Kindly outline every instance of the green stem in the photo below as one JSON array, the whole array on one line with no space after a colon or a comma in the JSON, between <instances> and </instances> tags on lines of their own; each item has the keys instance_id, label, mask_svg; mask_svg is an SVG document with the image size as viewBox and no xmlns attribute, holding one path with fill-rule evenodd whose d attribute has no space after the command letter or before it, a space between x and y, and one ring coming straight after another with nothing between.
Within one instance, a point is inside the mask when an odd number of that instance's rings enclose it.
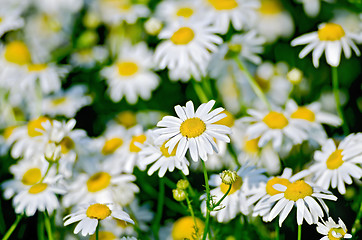
<instances>
[{"instance_id":1,"label":"green stem","mask_svg":"<svg viewBox=\"0 0 362 240\"><path fill-rule=\"evenodd\" d=\"M100 239L99 238L99 224L100 226L99 221L96 228L96 240Z\"/></svg>"},{"instance_id":2,"label":"green stem","mask_svg":"<svg viewBox=\"0 0 362 240\"><path fill-rule=\"evenodd\" d=\"M243 64L241 60L236 56L234 58L235 61L238 65L241 71L245 74L248 81L256 95L261 99L269 110L271 110L271 106L266 97L261 89L259 85L254 78Z\"/></svg>"},{"instance_id":3,"label":"green stem","mask_svg":"<svg viewBox=\"0 0 362 240\"><path fill-rule=\"evenodd\" d=\"M353 224L351 232L352 236L356 236L355 235L357 231L357 227L360 226L360 220L362 217L362 203L361 201L359 211Z\"/></svg>"},{"instance_id":4,"label":"green stem","mask_svg":"<svg viewBox=\"0 0 362 240\"><path fill-rule=\"evenodd\" d=\"M208 102L208 98L206 94L200 84L200 83L193 80L192 79L192 83L195 91L197 95L202 103L206 103Z\"/></svg>"},{"instance_id":5,"label":"green stem","mask_svg":"<svg viewBox=\"0 0 362 240\"><path fill-rule=\"evenodd\" d=\"M190 183L187 178L182 171L181 174L184 180L188 181L189 183L189 184L188 188L190 192L192 197L196 196L195 195L195 193Z\"/></svg>"},{"instance_id":6,"label":"green stem","mask_svg":"<svg viewBox=\"0 0 362 240\"><path fill-rule=\"evenodd\" d=\"M279 237L280 233L279 234L280 229L279 225L276 221L275 224L275 228L276 238L274 239L279 240L280 239L280 235Z\"/></svg>"},{"instance_id":7,"label":"green stem","mask_svg":"<svg viewBox=\"0 0 362 240\"><path fill-rule=\"evenodd\" d=\"M196 236L199 236L199 231L196 220L193 209L191 203L190 199L189 198L187 192L186 195L186 199L188 207L189 210L194 222L194 225Z\"/></svg>"},{"instance_id":8,"label":"green stem","mask_svg":"<svg viewBox=\"0 0 362 240\"><path fill-rule=\"evenodd\" d=\"M298 225L298 240L301 240L301 234L302 230L301 232L302 228L302 225Z\"/></svg>"},{"instance_id":9,"label":"green stem","mask_svg":"<svg viewBox=\"0 0 362 240\"><path fill-rule=\"evenodd\" d=\"M22 218L23 216L23 214L19 215L17 215L16 218L15 222L13 224L6 233L2 239L2 240L6 240L9 239L9 238L15 229Z\"/></svg>"},{"instance_id":10,"label":"green stem","mask_svg":"<svg viewBox=\"0 0 362 240\"><path fill-rule=\"evenodd\" d=\"M338 114L342 121L342 125L343 131L345 135L348 135L349 131L349 128L345 120L342 109L339 96L339 87L338 74L337 67L332 67L332 79L333 91L336 103L337 110Z\"/></svg>"},{"instance_id":11,"label":"green stem","mask_svg":"<svg viewBox=\"0 0 362 240\"><path fill-rule=\"evenodd\" d=\"M44 222L42 217L41 214L38 214L38 221L37 228L38 240L44 240Z\"/></svg>"},{"instance_id":12,"label":"green stem","mask_svg":"<svg viewBox=\"0 0 362 240\"><path fill-rule=\"evenodd\" d=\"M49 172L49 171L52 166L54 164L49 162L48 168L47 169L43 177L41 178L40 183L42 183L45 178Z\"/></svg>"},{"instance_id":13,"label":"green stem","mask_svg":"<svg viewBox=\"0 0 362 240\"><path fill-rule=\"evenodd\" d=\"M164 179L162 178L160 178L159 187L158 202L157 207L157 211L155 219L155 228L154 228L156 239L159 239L158 232L159 232L160 224L162 216L163 210L164 201L165 191L165 186Z\"/></svg>"},{"instance_id":14,"label":"green stem","mask_svg":"<svg viewBox=\"0 0 362 240\"><path fill-rule=\"evenodd\" d=\"M214 205L213 204L212 210L213 210L220 205L222 201L226 198L230 191L232 187L232 184L230 184L228 190L227 191L219 201Z\"/></svg>"},{"instance_id":15,"label":"green stem","mask_svg":"<svg viewBox=\"0 0 362 240\"><path fill-rule=\"evenodd\" d=\"M5 223L3 214L2 209L1 201L0 202L0 233L1 235L4 234L6 226ZM0 199L1 200L1 198Z\"/></svg>"},{"instance_id":16,"label":"green stem","mask_svg":"<svg viewBox=\"0 0 362 240\"><path fill-rule=\"evenodd\" d=\"M53 236L52 228L49 215L45 210L44 215L45 223L45 227L47 232L48 238L49 240L53 240L54 239Z\"/></svg>"},{"instance_id":17,"label":"green stem","mask_svg":"<svg viewBox=\"0 0 362 240\"><path fill-rule=\"evenodd\" d=\"M204 161L201 161L203 169L205 184L207 198L206 201L206 211L207 209L206 216L205 226L203 236L203 238L201 239L206 240L209 228L210 212L210 201L211 203L210 190L208 180L208 176L206 168Z\"/></svg>"}]
</instances>

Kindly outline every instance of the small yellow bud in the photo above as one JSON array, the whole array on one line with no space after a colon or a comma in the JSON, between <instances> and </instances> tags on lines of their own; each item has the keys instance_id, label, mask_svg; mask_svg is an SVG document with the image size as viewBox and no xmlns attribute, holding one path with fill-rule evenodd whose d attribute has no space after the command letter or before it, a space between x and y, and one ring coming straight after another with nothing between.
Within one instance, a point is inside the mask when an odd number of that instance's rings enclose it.
<instances>
[{"instance_id":1,"label":"small yellow bud","mask_svg":"<svg viewBox=\"0 0 362 240\"><path fill-rule=\"evenodd\" d=\"M184 190L182 189L176 188L178 189L174 189L172 190L173 192L173 196L176 201L181 201L185 200L186 196L186 194Z\"/></svg>"},{"instance_id":2,"label":"small yellow bud","mask_svg":"<svg viewBox=\"0 0 362 240\"><path fill-rule=\"evenodd\" d=\"M181 179L177 182L177 188L180 189L184 190L189 186L189 182L187 180Z\"/></svg>"},{"instance_id":3,"label":"small yellow bud","mask_svg":"<svg viewBox=\"0 0 362 240\"><path fill-rule=\"evenodd\" d=\"M144 26L147 33L154 36L158 34L161 31L162 27L162 22L155 18L150 18L145 22Z\"/></svg>"},{"instance_id":4,"label":"small yellow bud","mask_svg":"<svg viewBox=\"0 0 362 240\"><path fill-rule=\"evenodd\" d=\"M287 75L287 79L293 84L298 84L302 81L303 77L303 75L302 71L296 68L294 68L288 72Z\"/></svg>"},{"instance_id":5,"label":"small yellow bud","mask_svg":"<svg viewBox=\"0 0 362 240\"><path fill-rule=\"evenodd\" d=\"M221 178L223 183L227 185L231 185L236 181L238 176L236 172L237 171L225 170L221 173L220 174L220 178Z\"/></svg>"}]
</instances>

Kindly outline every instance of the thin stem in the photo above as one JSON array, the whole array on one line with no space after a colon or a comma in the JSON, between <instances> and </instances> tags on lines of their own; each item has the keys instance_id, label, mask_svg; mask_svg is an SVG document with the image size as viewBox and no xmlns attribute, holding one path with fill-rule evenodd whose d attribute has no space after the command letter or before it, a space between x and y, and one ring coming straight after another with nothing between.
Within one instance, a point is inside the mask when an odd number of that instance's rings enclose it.
<instances>
[{"instance_id":1,"label":"thin stem","mask_svg":"<svg viewBox=\"0 0 362 240\"><path fill-rule=\"evenodd\" d=\"M44 175L41 179L40 183L42 183L45 178L49 172L50 168L52 167L53 163L49 163L48 167Z\"/></svg>"},{"instance_id":2,"label":"thin stem","mask_svg":"<svg viewBox=\"0 0 362 240\"><path fill-rule=\"evenodd\" d=\"M199 236L198 231L199 233L199 231L196 220L193 209L191 203L190 199L189 198L187 192L186 195L186 199L188 207L189 210L194 222L194 225L196 236Z\"/></svg>"},{"instance_id":3,"label":"thin stem","mask_svg":"<svg viewBox=\"0 0 362 240\"><path fill-rule=\"evenodd\" d=\"M2 239L2 240L6 240L9 239L9 238L15 229L22 218L23 216L23 214L19 215L17 215L16 218L15 222L12 225L6 233Z\"/></svg>"},{"instance_id":4,"label":"thin stem","mask_svg":"<svg viewBox=\"0 0 362 240\"><path fill-rule=\"evenodd\" d=\"M280 239L280 235L279 237L280 233L280 228L278 223L276 221L275 223L275 231L276 235L275 239L278 240Z\"/></svg>"},{"instance_id":5,"label":"thin stem","mask_svg":"<svg viewBox=\"0 0 362 240\"><path fill-rule=\"evenodd\" d=\"M159 187L158 202L157 207L157 211L155 219L155 228L154 228L156 239L159 239L158 232L159 232L160 224L162 216L163 210L164 201L165 191L165 186L164 179L162 178L160 178Z\"/></svg>"},{"instance_id":6,"label":"thin stem","mask_svg":"<svg viewBox=\"0 0 362 240\"><path fill-rule=\"evenodd\" d=\"M99 221L96 228L96 240L100 239L99 238L99 224L100 226Z\"/></svg>"},{"instance_id":7,"label":"thin stem","mask_svg":"<svg viewBox=\"0 0 362 240\"><path fill-rule=\"evenodd\" d=\"M53 240L54 239L53 237L52 228L50 220L50 216L49 215L45 210L44 215L45 223L45 227L47 232L48 238L49 240Z\"/></svg>"},{"instance_id":8,"label":"thin stem","mask_svg":"<svg viewBox=\"0 0 362 240\"><path fill-rule=\"evenodd\" d=\"M37 228L38 240L44 240L44 222L42 217L41 214L38 214L38 221Z\"/></svg>"},{"instance_id":9,"label":"thin stem","mask_svg":"<svg viewBox=\"0 0 362 240\"><path fill-rule=\"evenodd\" d=\"M213 210L220 205L222 201L226 198L230 191L232 187L232 184L230 184L228 190L227 191L219 201L214 205L213 204L212 210Z\"/></svg>"},{"instance_id":10,"label":"thin stem","mask_svg":"<svg viewBox=\"0 0 362 240\"><path fill-rule=\"evenodd\" d=\"M256 95L261 99L269 110L271 110L271 106L266 97L261 89L259 85L254 78L243 64L241 60L236 56L234 58L235 61L238 65L241 71L243 71L248 81Z\"/></svg>"},{"instance_id":11,"label":"thin stem","mask_svg":"<svg viewBox=\"0 0 362 240\"><path fill-rule=\"evenodd\" d=\"M192 79L192 83L195 91L197 95L202 103L206 103L208 102L208 98L206 94L200 84L200 83L193 80Z\"/></svg>"},{"instance_id":12,"label":"thin stem","mask_svg":"<svg viewBox=\"0 0 362 240\"><path fill-rule=\"evenodd\" d=\"M210 203L211 199L210 194L210 190L208 180L208 176L206 168L204 161L202 161L201 160L203 169L205 184L207 198L206 201L206 211L207 209L205 225L203 236L202 240L206 240L206 239L208 232L209 228L210 212Z\"/></svg>"},{"instance_id":13,"label":"thin stem","mask_svg":"<svg viewBox=\"0 0 362 240\"><path fill-rule=\"evenodd\" d=\"M301 240L301 235L302 225L298 225L298 240Z\"/></svg>"},{"instance_id":14,"label":"thin stem","mask_svg":"<svg viewBox=\"0 0 362 240\"><path fill-rule=\"evenodd\" d=\"M348 135L349 131L349 128L345 120L342 109L339 96L339 87L338 74L337 67L332 67L332 79L333 91L336 103L337 110L338 114L342 121L342 125L343 131L345 135Z\"/></svg>"},{"instance_id":15,"label":"thin stem","mask_svg":"<svg viewBox=\"0 0 362 240\"><path fill-rule=\"evenodd\" d=\"M192 197L196 196L195 195L195 193L190 183L189 183L188 190L189 188ZM189 182L186 176L185 176L183 172L181 172L181 174L184 180L188 181Z\"/></svg>"},{"instance_id":16,"label":"thin stem","mask_svg":"<svg viewBox=\"0 0 362 240\"><path fill-rule=\"evenodd\" d=\"M360 224L360 220L362 217L362 202L361 200L359 211L353 224L351 232L352 236L355 236L356 231L357 233L357 228Z\"/></svg>"}]
</instances>

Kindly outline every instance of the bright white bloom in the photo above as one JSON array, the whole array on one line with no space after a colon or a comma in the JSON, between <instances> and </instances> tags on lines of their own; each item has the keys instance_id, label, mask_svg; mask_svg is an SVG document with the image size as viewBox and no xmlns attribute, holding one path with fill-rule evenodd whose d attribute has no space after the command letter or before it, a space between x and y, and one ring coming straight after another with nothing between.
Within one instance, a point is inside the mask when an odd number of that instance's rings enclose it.
<instances>
[{"instance_id":1,"label":"bright white bloom","mask_svg":"<svg viewBox=\"0 0 362 240\"><path fill-rule=\"evenodd\" d=\"M335 223L333 219L330 216L326 222L321 219L323 223L318 222L317 225L317 230L320 234L327 235L323 237L319 240L332 240L347 239L352 238L352 235L347 233L347 229L343 221L339 218L338 219L338 223Z\"/></svg>"},{"instance_id":2,"label":"bright white bloom","mask_svg":"<svg viewBox=\"0 0 362 240\"><path fill-rule=\"evenodd\" d=\"M156 143L163 144L166 140L167 142L164 146L168 148L169 155L176 147L176 155L179 159L184 157L188 149L190 150L191 157L193 161L198 161L199 158L206 161L208 157L207 154L212 154L219 151L213 138L226 142L230 142L229 136L225 135L231 133L230 128L224 125L214 124L219 120L227 116L221 111L225 110L221 107L209 112L215 103L215 100L211 100L207 103L201 104L195 112L193 103L189 100L186 104L186 108L179 105L175 106L175 110L178 117L168 116L164 117L157 125L161 129L156 129L155 133L161 135L156 139Z\"/></svg>"},{"instance_id":3,"label":"bright white bloom","mask_svg":"<svg viewBox=\"0 0 362 240\"><path fill-rule=\"evenodd\" d=\"M222 40L219 36L215 35L216 31L205 22L203 21L190 22L182 21L172 23L169 27L167 27L161 31L158 37L165 40L158 45L155 51L155 55L154 56L159 68L163 69L167 67L170 71L170 78L173 80L179 80L188 81L192 77L200 81L201 77L206 75L206 69L211 56L211 52L215 52L217 49L217 44L221 44Z\"/></svg>"},{"instance_id":4,"label":"bright white bloom","mask_svg":"<svg viewBox=\"0 0 362 240\"><path fill-rule=\"evenodd\" d=\"M0 37L5 33L9 31L21 28L24 24L24 20L20 17L20 12L18 11L11 11L2 5L2 9L0 11Z\"/></svg>"},{"instance_id":5,"label":"bright white bloom","mask_svg":"<svg viewBox=\"0 0 362 240\"><path fill-rule=\"evenodd\" d=\"M80 221L77 225L74 231L75 235L80 232L83 236L95 234L96 229L99 221L105 219L109 217L130 223L134 224L134 222L127 213L122 210L121 208L116 205L112 204L106 204L94 203L96 204L91 204L86 207L83 206L76 212L66 216L63 220L65 219L64 226Z\"/></svg>"},{"instance_id":6,"label":"bright white bloom","mask_svg":"<svg viewBox=\"0 0 362 240\"><path fill-rule=\"evenodd\" d=\"M151 92L159 85L159 77L150 69L153 67L152 54L147 48L146 44L142 42L132 47L129 42L124 42L119 53L116 61L112 66L104 68L101 72L101 74L106 80L109 86L108 91L111 98L114 102L120 101L124 96L129 103L134 104L137 102L139 96L143 99L148 100L151 96Z\"/></svg>"},{"instance_id":7,"label":"bright white bloom","mask_svg":"<svg viewBox=\"0 0 362 240\"><path fill-rule=\"evenodd\" d=\"M285 185L277 183L273 185L273 188L279 192L269 198L268 202L272 203L277 202L271 210L267 221L272 221L279 214L279 226L281 226L283 222L286 218L295 205L297 209L297 224L302 225L304 218L309 225L317 223L319 218L324 218L324 213L322 207L328 215L329 209L322 199L326 199L336 201L338 198L328 191L312 185L311 183L308 183L303 180L298 180L289 184Z\"/></svg>"},{"instance_id":8,"label":"bright white bloom","mask_svg":"<svg viewBox=\"0 0 362 240\"><path fill-rule=\"evenodd\" d=\"M176 0L167 0L165 1L161 1L157 6L155 16L156 14L156 17L168 23L175 21L178 21L181 17L185 20L193 20L198 18L199 17L202 10L198 6L197 1L189 0L178 1Z\"/></svg>"},{"instance_id":9,"label":"bright white bloom","mask_svg":"<svg viewBox=\"0 0 362 240\"><path fill-rule=\"evenodd\" d=\"M348 35L353 36L353 37L356 41L357 45L362 43L362 15L357 12L347 11L349 10L343 9L338 9L334 11L334 13L335 17L330 21L332 22L341 25L344 30L350 34Z\"/></svg>"},{"instance_id":10,"label":"bright white bloom","mask_svg":"<svg viewBox=\"0 0 362 240\"><path fill-rule=\"evenodd\" d=\"M314 175L314 182L325 189L329 189L330 184L332 188L338 188L338 191L342 194L346 194L345 183L352 184L352 178L359 179L362 177L362 169L359 164L362 164L362 143L361 134L351 134L344 139L337 146L333 139L328 139L322 147L322 151L316 151L314 155L315 162L309 169Z\"/></svg>"},{"instance_id":11,"label":"bright white bloom","mask_svg":"<svg viewBox=\"0 0 362 240\"><path fill-rule=\"evenodd\" d=\"M358 57L360 52L354 41L358 41L361 39L357 39L355 34L350 35L342 26L335 23L323 23L318 26L318 31L308 33L294 39L291 43L292 47L293 46L308 44L299 54L299 58L303 58L312 51L312 55L313 65L317 68L319 65L319 60L325 49L326 59L327 63L335 68L339 65L341 57L342 49L346 58L350 58L352 54L351 47Z\"/></svg>"}]
</instances>

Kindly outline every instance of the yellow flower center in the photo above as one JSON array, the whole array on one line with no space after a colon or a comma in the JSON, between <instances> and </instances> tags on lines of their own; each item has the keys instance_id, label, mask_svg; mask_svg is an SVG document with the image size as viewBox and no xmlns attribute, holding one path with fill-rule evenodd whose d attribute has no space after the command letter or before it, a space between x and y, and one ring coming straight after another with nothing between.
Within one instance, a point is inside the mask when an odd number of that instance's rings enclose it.
<instances>
[{"instance_id":1,"label":"yellow flower center","mask_svg":"<svg viewBox=\"0 0 362 240\"><path fill-rule=\"evenodd\" d=\"M42 123L43 123L49 120L49 118L43 116L36 119L29 121L27 126L28 130L28 135L31 137L39 136L43 134L37 130L44 130Z\"/></svg>"},{"instance_id":2,"label":"yellow flower center","mask_svg":"<svg viewBox=\"0 0 362 240\"><path fill-rule=\"evenodd\" d=\"M110 185L111 180L111 176L108 173L104 172L98 172L90 177L87 182L87 187L89 192L97 192L106 188Z\"/></svg>"},{"instance_id":3,"label":"yellow flower center","mask_svg":"<svg viewBox=\"0 0 362 240\"><path fill-rule=\"evenodd\" d=\"M108 140L107 140L104 145L102 149L102 154L104 155L113 154L119 147L123 145L123 140L120 138L113 138Z\"/></svg>"},{"instance_id":4,"label":"yellow flower center","mask_svg":"<svg viewBox=\"0 0 362 240\"><path fill-rule=\"evenodd\" d=\"M192 41L194 37L194 32L191 28L187 27L182 27L175 32L174 33L170 39L174 44L179 45L185 45Z\"/></svg>"},{"instance_id":5,"label":"yellow flower center","mask_svg":"<svg viewBox=\"0 0 362 240\"><path fill-rule=\"evenodd\" d=\"M114 240L118 238L111 232L107 231L106 231L99 231L98 235L98 239L101 240ZM93 234L90 238L90 240L96 240L96 236L94 235Z\"/></svg>"},{"instance_id":6,"label":"yellow flower center","mask_svg":"<svg viewBox=\"0 0 362 240\"><path fill-rule=\"evenodd\" d=\"M137 121L136 116L132 111L123 111L117 115L116 119L119 123L127 128L129 128L135 125L136 125Z\"/></svg>"},{"instance_id":7,"label":"yellow flower center","mask_svg":"<svg viewBox=\"0 0 362 240\"><path fill-rule=\"evenodd\" d=\"M274 185L276 184L280 184L286 186L288 186L290 183L291 182L287 179L278 177L274 177L267 182L266 187L266 192L271 196L281 193L281 192L273 188Z\"/></svg>"},{"instance_id":8,"label":"yellow flower center","mask_svg":"<svg viewBox=\"0 0 362 240\"><path fill-rule=\"evenodd\" d=\"M217 10L230 10L236 8L238 5L237 1L233 0L208 0L209 3Z\"/></svg>"},{"instance_id":9,"label":"yellow flower center","mask_svg":"<svg viewBox=\"0 0 362 240\"><path fill-rule=\"evenodd\" d=\"M321 41L335 41L340 40L343 36L344 38L345 34L344 30L340 25L333 23L326 23L323 27L318 30L318 36Z\"/></svg>"},{"instance_id":10,"label":"yellow flower center","mask_svg":"<svg viewBox=\"0 0 362 240\"><path fill-rule=\"evenodd\" d=\"M178 10L176 14L179 18L180 17L188 18L192 16L194 12L192 8L186 7L185 7L178 9Z\"/></svg>"},{"instance_id":11,"label":"yellow flower center","mask_svg":"<svg viewBox=\"0 0 362 240\"><path fill-rule=\"evenodd\" d=\"M199 218L195 217L196 226L195 228L195 224L192 217L190 216L186 216L179 219L175 222L173 226L171 235L173 240L197 239L200 239L203 233L203 230L205 226L203 222ZM195 232L196 228L199 231Z\"/></svg>"},{"instance_id":12,"label":"yellow flower center","mask_svg":"<svg viewBox=\"0 0 362 240\"><path fill-rule=\"evenodd\" d=\"M33 185L40 181L42 176L41 171L39 168L32 168L28 170L24 173L24 174L21 181L22 181L23 184L28 185Z\"/></svg>"},{"instance_id":13,"label":"yellow flower center","mask_svg":"<svg viewBox=\"0 0 362 240\"><path fill-rule=\"evenodd\" d=\"M257 138L249 140L246 138L244 141L244 151L248 153L249 154L257 154L259 152L259 148L258 143L260 138Z\"/></svg>"},{"instance_id":14,"label":"yellow flower center","mask_svg":"<svg viewBox=\"0 0 362 240\"><path fill-rule=\"evenodd\" d=\"M237 177L236 181L232 184L232 186L230 192L227 194L230 195L234 193L241 188L241 187L243 183L242 178L238 176ZM220 188L223 193L226 194L227 190L228 190L230 185L229 185L222 183L221 182Z\"/></svg>"},{"instance_id":15,"label":"yellow flower center","mask_svg":"<svg viewBox=\"0 0 362 240\"><path fill-rule=\"evenodd\" d=\"M291 114L291 118L299 119L303 119L308 121L313 122L315 121L315 116L314 112L309 109L305 107L299 107L296 111Z\"/></svg>"},{"instance_id":16,"label":"yellow flower center","mask_svg":"<svg viewBox=\"0 0 362 240\"><path fill-rule=\"evenodd\" d=\"M339 240L344 238L344 235L347 233L341 228L331 228L328 233L328 238L331 240ZM342 236L339 238L334 237L332 234L333 231L337 232L335 233L340 233Z\"/></svg>"},{"instance_id":17,"label":"yellow flower center","mask_svg":"<svg viewBox=\"0 0 362 240\"><path fill-rule=\"evenodd\" d=\"M47 68L47 65L45 64L29 64L28 67L28 71L33 72L38 72L43 70Z\"/></svg>"},{"instance_id":18,"label":"yellow flower center","mask_svg":"<svg viewBox=\"0 0 362 240\"><path fill-rule=\"evenodd\" d=\"M5 127L3 135L5 139L5 140L9 139L9 138L13 132L16 127L17 126L10 126L6 128Z\"/></svg>"},{"instance_id":19,"label":"yellow flower center","mask_svg":"<svg viewBox=\"0 0 362 240\"><path fill-rule=\"evenodd\" d=\"M65 97L58 97L60 98L56 98L51 101L52 105L55 106L61 105L63 103L68 99Z\"/></svg>"},{"instance_id":20,"label":"yellow flower center","mask_svg":"<svg viewBox=\"0 0 362 240\"><path fill-rule=\"evenodd\" d=\"M339 168L344 162L342 158L343 158L342 151L344 150L340 149L337 149L339 150L334 151L328 158L326 162L327 168L331 170Z\"/></svg>"},{"instance_id":21,"label":"yellow flower center","mask_svg":"<svg viewBox=\"0 0 362 240\"><path fill-rule=\"evenodd\" d=\"M304 182L306 181L300 180L297 181L289 184L284 194L284 197L289 200L295 201L295 203L298 199L302 199L313 194L313 188L308 184Z\"/></svg>"},{"instance_id":22,"label":"yellow flower center","mask_svg":"<svg viewBox=\"0 0 362 240\"><path fill-rule=\"evenodd\" d=\"M30 63L31 61L31 56L29 51L27 47L23 42L19 41L15 41L10 43L5 47L5 52L4 56L7 61L13 63L20 65L24 65Z\"/></svg>"},{"instance_id":23,"label":"yellow flower center","mask_svg":"<svg viewBox=\"0 0 362 240\"><path fill-rule=\"evenodd\" d=\"M280 2L276 0L263 0L262 2L261 0L261 5L259 9L259 12L265 15L272 15L281 13L283 9L282 10L282 6Z\"/></svg>"},{"instance_id":24,"label":"yellow flower center","mask_svg":"<svg viewBox=\"0 0 362 240\"><path fill-rule=\"evenodd\" d=\"M288 125L288 121L286 117L281 113L273 111L271 111L263 118L263 122L270 128L275 129L282 129Z\"/></svg>"},{"instance_id":25,"label":"yellow flower center","mask_svg":"<svg viewBox=\"0 0 362 240\"><path fill-rule=\"evenodd\" d=\"M34 185L28 190L28 193L33 194L37 194L43 192L48 186L48 184L44 183L38 183Z\"/></svg>"},{"instance_id":26,"label":"yellow flower center","mask_svg":"<svg viewBox=\"0 0 362 240\"><path fill-rule=\"evenodd\" d=\"M225 113L226 115L226 117L214 123L215 124L226 125L224 126L230 127L230 128L234 126L235 119L231 113L225 110L221 113Z\"/></svg>"},{"instance_id":27,"label":"yellow flower center","mask_svg":"<svg viewBox=\"0 0 362 240\"><path fill-rule=\"evenodd\" d=\"M106 218L111 215L111 211L107 205L97 203L89 206L86 212L87 217L94 219L101 220L105 219Z\"/></svg>"},{"instance_id":28,"label":"yellow flower center","mask_svg":"<svg viewBox=\"0 0 362 240\"><path fill-rule=\"evenodd\" d=\"M137 146L135 144L136 142L139 143L143 144L146 140L146 136L143 134L138 136L133 136L131 141L130 146L129 148L130 152L139 152L141 149Z\"/></svg>"},{"instance_id":29,"label":"yellow flower center","mask_svg":"<svg viewBox=\"0 0 362 240\"><path fill-rule=\"evenodd\" d=\"M72 149L75 147L75 143L74 142L70 137L67 136L63 138L60 143L61 148L61 152L64 154L66 154Z\"/></svg>"},{"instance_id":30,"label":"yellow flower center","mask_svg":"<svg viewBox=\"0 0 362 240\"><path fill-rule=\"evenodd\" d=\"M126 77L134 75L138 70L138 65L136 63L132 62L119 62L117 65L119 74Z\"/></svg>"},{"instance_id":31,"label":"yellow flower center","mask_svg":"<svg viewBox=\"0 0 362 240\"><path fill-rule=\"evenodd\" d=\"M190 118L186 120L181 124L180 129L181 134L185 137L190 138L194 138L200 136L206 129L206 125L200 118L194 117L195 118Z\"/></svg>"},{"instance_id":32,"label":"yellow flower center","mask_svg":"<svg viewBox=\"0 0 362 240\"><path fill-rule=\"evenodd\" d=\"M167 142L168 141L164 142L162 146L161 145L160 150L162 154L162 155L168 158L168 157L175 156L176 154L177 146L177 144L174 148L171 153L170 155L168 152L168 147L165 147L165 145Z\"/></svg>"},{"instance_id":33,"label":"yellow flower center","mask_svg":"<svg viewBox=\"0 0 362 240\"><path fill-rule=\"evenodd\" d=\"M2 22L2 18L0 16L0 24Z\"/></svg>"}]
</instances>

